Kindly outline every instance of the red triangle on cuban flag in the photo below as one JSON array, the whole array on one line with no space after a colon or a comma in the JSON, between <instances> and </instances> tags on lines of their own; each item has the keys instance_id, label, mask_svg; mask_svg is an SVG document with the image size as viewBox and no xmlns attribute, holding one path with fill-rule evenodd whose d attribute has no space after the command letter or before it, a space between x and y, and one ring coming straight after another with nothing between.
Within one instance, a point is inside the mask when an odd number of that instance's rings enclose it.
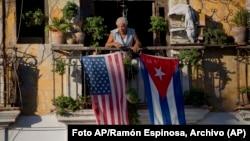
<instances>
[{"instance_id":1,"label":"red triangle on cuban flag","mask_svg":"<svg viewBox=\"0 0 250 141\"><path fill-rule=\"evenodd\" d=\"M178 64L178 59L176 59L170 58L172 59L167 58L170 61L166 61L166 58L167 57L154 56L145 54L141 54L142 62L143 60L144 65L148 71L149 74L154 83L156 88L157 88L159 94L162 99L165 99L167 95L167 90L170 82Z\"/></svg>"}]
</instances>

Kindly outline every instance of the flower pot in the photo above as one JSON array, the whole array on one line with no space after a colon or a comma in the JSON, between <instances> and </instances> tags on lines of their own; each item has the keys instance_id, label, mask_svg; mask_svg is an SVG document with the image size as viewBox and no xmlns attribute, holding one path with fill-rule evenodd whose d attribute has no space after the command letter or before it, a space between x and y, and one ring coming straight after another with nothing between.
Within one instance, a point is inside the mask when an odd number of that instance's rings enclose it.
<instances>
[{"instance_id":1,"label":"flower pot","mask_svg":"<svg viewBox=\"0 0 250 141\"><path fill-rule=\"evenodd\" d=\"M71 38L68 38L66 41L67 44L74 44L75 43L75 39Z\"/></svg>"},{"instance_id":2,"label":"flower pot","mask_svg":"<svg viewBox=\"0 0 250 141\"><path fill-rule=\"evenodd\" d=\"M76 32L75 34L74 32L75 38L76 43L81 44L85 43L84 42L85 37L85 33L83 32Z\"/></svg>"},{"instance_id":3,"label":"flower pot","mask_svg":"<svg viewBox=\"0 0 250 141\"><path fill-rule=\"evenodd\" d=\"M214 38L210 38L210 44L213 45L218 45L218 43L216 39Z\"/></svg>"},{"instance_id":4,"label":"flower pot","mask_svg":"<svg viewBox=\"0 0 250 141\"><path fill-rule=\"evenodd\" d=\"M247 92L246 93L242 93L241 96L241 101L242 105L246 105L250 103L249 102Z\"/></svg>"},{"instance_id":5,"label":"flower pot","mask_svg":"<svg viewBox=\"0 0 250 141\"><path fill-rule=\"evenodd\" d=\"M234 39L234 42L239 45L246 45L247 43L247 28L245 27L233 27L232 30L233 35Z\"/></svg>"},{"instance_id":6,"label":"flower pot","mask_svg":"<svg viewBox=\"0 0 250 141\"><path fill-rule=\"evenodd\" d=\"M61 31L51 31L52 41L52 43L57 44L64 44L65 42L65 33Z\"/></svg>"},{"instance_id":7,"label":"flower pot","mask_svg":"<svg viewBox=\"0 0 250 141\"><path fill-rule=\"evenodd\" d=\"M66 43L69 44L74 44L75 42L75 37L74 33L70 32L67 32L66 35Z\"/></svg>"}]
</instances>

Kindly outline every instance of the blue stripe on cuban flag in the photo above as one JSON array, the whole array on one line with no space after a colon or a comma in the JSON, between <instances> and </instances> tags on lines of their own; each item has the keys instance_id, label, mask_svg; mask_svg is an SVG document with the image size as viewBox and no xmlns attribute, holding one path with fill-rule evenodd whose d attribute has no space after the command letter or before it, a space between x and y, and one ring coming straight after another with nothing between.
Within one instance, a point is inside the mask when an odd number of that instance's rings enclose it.
<instances>
[{"instance_id":1,"label":"blue stripe on cuban flag","mask_svg":"<svg viewBox=\"0 0 250 141\"><path fill-rule=\"evenodd\" d=\"M183 97L180 75L178 60L174 58L163 57L141 54L140 58L142 75L144 80L144 84L150 119L151 124L158 125L184 125L186 124L184 108Z\"/></svg>"}]
</instances>

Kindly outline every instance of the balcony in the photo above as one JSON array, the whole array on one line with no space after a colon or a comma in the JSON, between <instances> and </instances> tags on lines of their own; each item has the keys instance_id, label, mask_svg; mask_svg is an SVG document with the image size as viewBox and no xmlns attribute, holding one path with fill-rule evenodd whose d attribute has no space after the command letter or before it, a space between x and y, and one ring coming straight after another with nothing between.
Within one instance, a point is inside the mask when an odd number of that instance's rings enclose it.
<instances>
[{"instance_id":1,"label":"balcony","mask_svg":"<svg viewBox=\"0 0 250 141\"><path fill-rule=\"evenodd\" d=\"M65 62L66 66L65 70L65 74L61 76L62 78L58 78L58 76L54 75L54 97L63 93L64 95L69 96L76 98L78 94L82 94L86 95L87 93L87 89L85 81L84 73L82 71L81 61L81 57L85 55L89 55L93 53L93 52L97 52L100 54L111 53L109 52L119 51L119 50L115 48L93 47L84 47L83 45L79 44L74 44L70 45L64 44L52 44L52 51L54 62L54 66L56 63L56 61L61 59ZM172 56L176 55L172 52L174 51L182 49L186 49L197 48L201 50L202 50L206 47L198 45L195 45L197 46L192 45L185 45L181 46L162 46L144 47L139 50L139 53L144 53L161 56ZM140 96L141 102L141 104L145 104L146 102L144 94L144 88L142 82L142 77L140 73L136 76L136 79L132 80L131 84L130 85L137 89L138 92ZM138 64L138 60L134 58L133 63L134 61L137 66ZM62 81L59 84L58 81Z\"/></svg>"},{"instance_id":2,"label":"balcony","mask_svg":"<svg viewBox=\"0 0 250 141\"><path fill-rule=\"evenodd\" d=\"M64 76L62 80L67 80L63 83L59 83L55 80L54 84L55 90L57 90L57 88L61 88L64 94L71 97L75 98L78 96L75 94L80 94L87 95L87 90L84 77L84 73L82 70L81 62L80 61L82 56L86 55L90 55L94 52L98 52L98 54L102 54L114 52L119 50L115 48L93 47L85 47L81 44L65 45L55 44L57 45L52 45L53 58L55 62L59 59L63 59L66 63L66 71ZM86 109L84 110L78 111L72 114L72 116L62 116L56 115L58 121L63 122L66 124L95 124L95 117L93 111L90 109ZM171 51L177 51L181 49L186 49L197 48L203 50L205 46L192 46L185 45L181 46L163 46L145 47L140 49L139 53L144 53L162 56L174 56ZM187 122L187 124L194 124L200 120L204 118L204 117L210 110L207 108L200 108L186 107L185 111ZM137 78L130 83L132 87L136 88L139 94L140 100L140 106L145 108L146 102L142 78L140 73L135 77ZM148 110L144 108L140 108L139 112L141 124L150 124L149 116ZM56 91L54 93L55 96L58 95L58 91ZM135 59L135 60L136 63L139 60ZM78 79L82 77L84 79Z\"/></svg>"}]
</instances>

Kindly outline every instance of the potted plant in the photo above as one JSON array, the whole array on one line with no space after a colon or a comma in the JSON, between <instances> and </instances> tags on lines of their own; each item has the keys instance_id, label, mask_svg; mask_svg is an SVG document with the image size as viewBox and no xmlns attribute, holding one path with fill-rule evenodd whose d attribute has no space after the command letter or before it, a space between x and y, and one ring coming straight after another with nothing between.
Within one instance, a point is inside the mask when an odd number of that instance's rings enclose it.
<instances>
[{"instance_id":1,"label":"potted plant","mask_svg":"<svg viewBox=\"0 0 250 141\"><path fill-rule=\"evenodd\" d=\"M75 42L79 44L83 44L85 39L84 24L84 20L77 20L73 22L73 24L72 33L73 33L75 38Z\"/></svg>"},{"instance_id":2,"label":"potted plant","mask_svg":"<svg viewBox=\"0 0 250 141\"><path fill-rule=\"evenodd\" d=\"M69 21L69 22L77 15L78 9L78 5L75 3L71 1L67 1L67 2L63 8L62 10L63 14L63 18Z\"/></svg>"},{"instance_id":3,"label":"potted plant","mask_svg":"<svg viewBox=\"0 0 250 141\"><path fill-rule=\"evenodd\" d=\"M248 97L250 91L250 87L246 86L244 86L240 87L240 91L239 89L241 96L241 101L242 99L241 103L244 105L249 104L249 98L248 100L249 95Z\"/></svg>"},{"instance_id":4,"label":"potted plant","mask_svg":"<svg viewBox=\"0 0 250 141\"><path fill-rule=\"evenodd\" d=\"M152 27L148 29L148 32L152 32L156 34L156 38L154 40L154 44L156 45L160 45L160 32L162 31L166 31L167 27L167 23L163 17L159 16L151 16L150 18L151 22L150 23Z\"/></svg>"},{"instance_id":5,"label":"potted plant","mask_svg":"<svg viewBox=\"0 0 250 141\"><path fill-rule=\"evenodd\" d=\"M84 26L82 28L83 30L90 39L90 46L95 47L99 46L100 45L99 41L103 39L106 36L108 36L107 32L107 28L105 24L104 26L104 18L103 18L100 16L95 16L91 17L87 17L84 23Z\"/></svg>"},{"instance_id":6,"label":"potted plant","mask_svg":"<svg viewBox=\"0 0 250 141\"><path fill-rule=\"evenodd\" d=\"M223 48L226 45L230 43L229 38L229 37L223 28L213 28L207 27L209 28L205 28L204 31L204 40L205 38L204 43L206 44L217 45Z\"/></svg>"},{"instance_id":7,"label":"potted plant","mask_svg":"<svg viewBox=\"0 0 250 141\"><path fill-rule=\"evenodd\" d=\"M91 97L89 95L87 96L81 96L77 95L79 96L75 99L69 96L59 96L51 102L53 103L53 104L56 108L56 114L62 116L70 115L74 113L75 111L84 109L88 109L92 107Z\"/></svg>"},{"instance_id":8,"label":"potted plant","mask_svg":"<svg viewBox=\"0 0 250 141\"><path fill-rule=\"evenodd\" d=\"M66 43L69 44L74 44L76 42L76 38L74 34L72 32L68 32L66 36Z\"/></svg>"},{"instance_id":9,"label":"potted plant","mask_svg":"<svg viewBox=\"0 0 250 141\"><path fill-rule=\"evenodd\" d=\"M72 26L72 24L65 21L65 19L61 18L54 17L53 19L52 17L51 24L45 26L45 30L46 32L50 32L51 34L53 43L61 44L65 43L65 40L66 32L69 31Z\"/></svg>"},{"instance_id":10,"label":"potted plant","mask_svg":"<svg viewBox=\"0 0 250 141\"><path fill-rule=\"evenodd\" d=\"M64 18L66 22L71 23L72 25L71 29L69 30L67 34L66 40L67 44L69 41L71 44L73 40L73 43L84 44L85 34L82 29L83 29L83 19L80 19L76 18L77 14L78 14L78 10L79 6L75 3L70 1L68 1L65 6L64 6L62 10L63 14L63 18Z\"/></svg>"},{"instance_id":11,"label":"potted plant","mask_svg":"<svg viewBox=\"0 0 250 141\"><path fill-rule=\"evenodd\" d=\"M247 33L248 21L249 21L250 15L247 9L239 5L237 5L238 10L233 16L231 21L233 24L232 33L236 44L242 45L246 45L247 43L247 39L248 35L247 37L248 31Z\"/></svg>"},{"instance_id":12,"label":"potted plant","mask_svg":"<svg viewBox=\"0 0 250 141\"><path fill-rule=\"evenodd\" d=\"M73 112L77 110L79 108L75 100L71 97L61 95L61 96L58 97L52 101L53 104L56 108L56 114L60 115L64 115L69 112Z\"/></svg>"},{"instance_id":13,"label":"potted plant","mask_svg":"<svg viewBox=\"0 0 250 141\"><path fill-rule=\"evenodd\" d=\"M34 26L38 26L44 24L45 19L45 15L44 14L40 8L38 8L34 10L30 10L25 12L21 15L21 19L26 23L24 24L28 27Z\"/></svg>"}]
</instances>

